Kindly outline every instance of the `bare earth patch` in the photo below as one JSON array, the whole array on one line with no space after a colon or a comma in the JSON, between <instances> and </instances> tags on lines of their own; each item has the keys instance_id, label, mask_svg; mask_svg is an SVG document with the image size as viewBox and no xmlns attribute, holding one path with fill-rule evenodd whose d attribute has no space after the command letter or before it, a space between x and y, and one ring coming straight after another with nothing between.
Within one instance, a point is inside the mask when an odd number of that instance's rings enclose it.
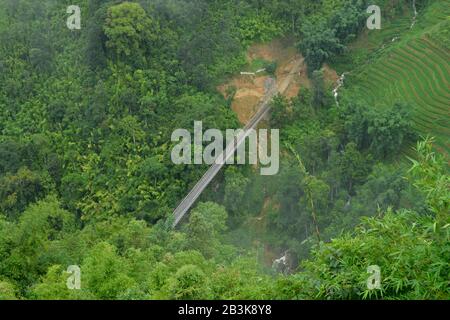
<instances>
[{"instance_id":1,"label":"bare earth patch","mask_svg":"<svg viewBox=\"0 0 450 320\"><path fill-rule=\"evenodd\" d=\"M303 62L303 58L292 44L294 42L287 39L277 39L268 43L262 44L256 44L250 47L247 54L247 58L249 65L255 60L260 59L277 63L277 69L275 73L277 78L277 84L280 86L290 76L295 65L301 63L300 71L293 75L293 79L283 95L289 98L296 97L301 87L310 87L310 83L306 71L306 66ZM270 76L265 73L261 73L261 75L251 76L253 75L238 75L225 84L222 85L217 88L227 99L227 94L228 88L235 88L236 92L231 106L233 110L237 115L239 120L242 124L246 124L256 111L258 105L265 92L265 82Z\"/></svg>"}]
</instances>

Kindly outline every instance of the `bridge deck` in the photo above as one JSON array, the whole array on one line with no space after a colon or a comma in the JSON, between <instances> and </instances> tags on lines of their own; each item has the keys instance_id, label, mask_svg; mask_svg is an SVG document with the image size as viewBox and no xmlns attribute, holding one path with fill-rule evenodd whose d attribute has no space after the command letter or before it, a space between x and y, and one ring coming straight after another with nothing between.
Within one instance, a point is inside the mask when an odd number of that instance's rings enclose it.
<instances>
[{"instance_id":1,"label":"bridge deck","mask_svg":"<svg viewBox=\"0 0 450 320\"><path fill-rule=\"evenodd\" d=\"M293 70L278 88L275 81L272 80L267 89L264 97L257 112L251 119L248 124L244 127L242 135L236 137L235 141L231 143L226 147L225 152L221 153L216 159L214 163L191 190L178 206L173 213L174 217L173 227L177 226L198 198L221 169L229 158L234 155L239 146L244 142L246 138L251 132L251 130L256 128L259 123L267 114L270 110L270 103L273 97L278 93L282 94L285 92L293 78L294 74L298 72L303 62L303 59L295 64Z\"/></svg>"}]
</instances>

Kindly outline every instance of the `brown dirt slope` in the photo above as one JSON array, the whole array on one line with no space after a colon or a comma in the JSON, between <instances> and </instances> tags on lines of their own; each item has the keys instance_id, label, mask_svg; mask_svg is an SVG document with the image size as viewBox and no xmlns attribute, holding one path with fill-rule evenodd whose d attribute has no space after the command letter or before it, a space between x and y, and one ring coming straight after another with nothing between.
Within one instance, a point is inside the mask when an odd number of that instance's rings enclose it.
<instances>
[{"instance_id":1,"label":"brown dirt slope","mask_svg":"<svg viewBox=\"0 0 450 320\"><path fill-rule=\"evenodd\" d=\"M273 61L277 63L276 77L278 85L284 84L296 65L301 64L299 71L294 74L291 81L284 94L286 97L291 98L296 96L301 86L309 87L310 83L306 71L306 66L303 62L303 57L299 54L297 49L291 44L294 42L289 39L277 39L268 43L262 44L257 44L250 47L247 54L247 59L250 66L255 59L262 59L268 61ZM226 98L229 87L237 89L232 103L232 108L236 113L240 122L245 125L255 113L261 98L264 96L265 91L264 86L266 80L270 76L266 73L262 73L255 75L239 75L235 77L228 82L218 87L218 89Z\"/></svg>"}]
</instances>

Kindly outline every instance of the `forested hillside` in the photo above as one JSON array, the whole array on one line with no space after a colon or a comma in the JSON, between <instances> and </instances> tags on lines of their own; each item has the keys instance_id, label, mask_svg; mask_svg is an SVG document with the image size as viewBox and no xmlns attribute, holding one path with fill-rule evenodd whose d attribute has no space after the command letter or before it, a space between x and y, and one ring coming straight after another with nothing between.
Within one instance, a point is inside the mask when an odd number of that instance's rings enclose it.
<instances>
[{"instance_id":1,"label":"forested hillside","mask_svg":"<svg viewBox=\"0 0 450 320\"><path fill-rule=\"evenodd\" d=\"M267 1L247 0L0 0L0 299L450 299L449 116L449 0L271 0ZM262 176L254 165L225 166L178 228L172 228L172 211L209 167L205 165L176 165L171 161L172 133L180 127L193 131L194 121L202 121L204 130L242 127L234 98L238 89L225 83L241 84L233 79L241 72L263 70L263 77L279 77L288 72L285 61L248 57L253 44L266 45L276 40L290 45L304 62L302 72L296 75L296 96L277 95L271 103L271 116L260 127L280 129L280 172L274 176ZM382 30L366 30L367 6L381 6ZM367 287L367 267L375 265L381 269L381 287L374 290ZM81 286L75 289L67 287L68 266L80 266ZM71 4L81 8L81 27L71 30L67 24ZM335 81L344 73L348 73L338 88Z\"/></svg>"}]
</instances>

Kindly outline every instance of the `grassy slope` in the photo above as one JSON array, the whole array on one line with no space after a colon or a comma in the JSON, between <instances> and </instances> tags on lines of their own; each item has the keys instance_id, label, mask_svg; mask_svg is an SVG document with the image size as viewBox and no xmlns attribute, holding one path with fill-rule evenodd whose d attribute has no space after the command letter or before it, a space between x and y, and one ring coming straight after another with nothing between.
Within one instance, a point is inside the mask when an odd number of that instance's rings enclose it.
<instances>
[{"instance_id":1,"label":"grassy slope","mask_svg":"<svg viewBox=\"0 0 450 320\"><path fill-rule=\"evenodd\" d=\"M376 30L368 32L357 40L351 47L349 54L354 69L348 78L346 95L357 94L364 97L370 102L377 106L390 105L398 101L406 101L413 109L413 114L416 128L420 134L436 136L436 148L448 156L450 155L450 144L449 140L450 132L449 118L450 112L450 68L449 64L450 58L449 32L450 26L450 0L437 0L419 14L416 25L410 29L412 19L411 12L406 12L400 16L384 24L382 30ZM346 61L336 61L336 67L340 72L349 70L340 70L345 62L349 62L347 57ZM396 41L392 42L393 37L399 37Z\"/></svg>"}]
</instances>

